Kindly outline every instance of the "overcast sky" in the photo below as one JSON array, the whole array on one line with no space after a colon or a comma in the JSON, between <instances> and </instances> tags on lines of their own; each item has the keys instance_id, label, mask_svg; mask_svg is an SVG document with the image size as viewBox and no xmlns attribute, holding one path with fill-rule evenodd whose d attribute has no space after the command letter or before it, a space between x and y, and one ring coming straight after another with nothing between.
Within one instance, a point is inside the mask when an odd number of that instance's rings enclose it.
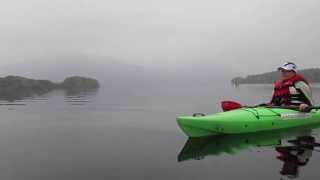
<instances>
[{"instance_id":1,"label":"overcast sky","mask_svg":"<svg viewBox=\"0 0 320 180\"><path fill-rule=\"evenodd\" d=\"M29 60L39 56L43 57L61 54L83 54L105 56L111 56L123 62L151 67L182 67L203 66L207 68L226 69L236 73L248 73L273 70L277 66L288 60L296 62L301 68L308 67L320 66L320 39L319 0L223 0L106 0L8 0L0 4L0 65Z\"/></svg>"}]
</instances>

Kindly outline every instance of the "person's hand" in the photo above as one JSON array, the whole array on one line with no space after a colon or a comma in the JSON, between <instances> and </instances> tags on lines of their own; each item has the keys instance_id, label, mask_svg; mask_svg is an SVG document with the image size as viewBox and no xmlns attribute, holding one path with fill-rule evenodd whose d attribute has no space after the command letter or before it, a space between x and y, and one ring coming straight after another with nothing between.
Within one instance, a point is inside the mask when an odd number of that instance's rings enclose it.
<instances>
[{"instance_id":1,"label":"person's hand","mask_svg":"<svg viewBox=\"0 0 320 180\"><path fill-rule=\"evenodd\" d=\"M299 107L299 110L302 112L306 112L308 109L309 105L305 104L301 104Z\"/></svg>"}]
</instances>

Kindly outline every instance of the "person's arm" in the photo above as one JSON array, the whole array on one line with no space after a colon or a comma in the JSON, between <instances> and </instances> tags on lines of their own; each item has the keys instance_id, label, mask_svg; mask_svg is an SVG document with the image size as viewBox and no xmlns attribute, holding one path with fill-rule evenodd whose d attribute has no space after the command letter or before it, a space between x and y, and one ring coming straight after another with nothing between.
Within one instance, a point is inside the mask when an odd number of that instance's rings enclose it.
<instances>
[{"instance_id":1,"label":"person's arm","mask_svg":"<svg viewBox=\"0 0 320 180\"><path fill-rule=\"evenodd\" d=\"M301 91L306 98L308 99L312 106L313 104L314 106L314 102L312 97L312 93L311 89L309 85L302 81L300 81L295 84L295 88Z\"/></svg>"},{"instance_id":2,"label":"person's arm","mask_svg":"<svg viewBox=\"0 0 320 180\"><path fill-rule=\"evenodd\" d=\"M275 93L273 89L272 96L270 102L269 102L265 105L270 106L275 105Z\"/></svg>"}]
</instances>

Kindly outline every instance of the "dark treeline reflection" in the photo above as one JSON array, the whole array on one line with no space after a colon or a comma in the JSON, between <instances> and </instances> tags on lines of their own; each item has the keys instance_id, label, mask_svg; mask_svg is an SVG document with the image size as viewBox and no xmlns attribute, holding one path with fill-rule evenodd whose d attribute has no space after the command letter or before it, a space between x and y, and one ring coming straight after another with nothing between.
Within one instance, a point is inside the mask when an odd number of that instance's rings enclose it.
<instances>
[{"instance_id":1,"label":"dark treeline reflection","mask_svg":"<svg viewBox=\"0 0 320 180\"><path fill-rule=\"evenodd\" d=\"M64 93L65 95L64 101L69 104L72 105L83 105L91 101L87 98L93 96L97 95L98 91L98 89L85 90L81 89L68 89L67 91L66 89Z\"/></svg>"}]
</instances>

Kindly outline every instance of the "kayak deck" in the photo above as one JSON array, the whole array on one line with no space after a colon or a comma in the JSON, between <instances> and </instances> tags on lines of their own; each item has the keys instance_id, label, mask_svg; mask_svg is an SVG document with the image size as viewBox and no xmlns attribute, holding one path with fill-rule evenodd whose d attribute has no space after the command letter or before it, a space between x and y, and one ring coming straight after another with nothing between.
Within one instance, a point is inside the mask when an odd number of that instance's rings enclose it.
<instances>
[{"instance_id":1,"label":"kayak deck","mask_svg":"<svg viewBox=\"0 0 320 180\"><path fill-rule=\"evenodd\" d=\"M180 127L185 134L190 137L197 137L217 135L224 134L238 134L267 131L283 129L307 126L311 126L320 123L320 111L316 110L312 110L311 112L305 113L294 110L278 108L257 107L259 108L243 108L226 112L223 112L211 115L193 117L195 116L183 116L177 117L177 122Z\"/></svg>"}]
</instances>

